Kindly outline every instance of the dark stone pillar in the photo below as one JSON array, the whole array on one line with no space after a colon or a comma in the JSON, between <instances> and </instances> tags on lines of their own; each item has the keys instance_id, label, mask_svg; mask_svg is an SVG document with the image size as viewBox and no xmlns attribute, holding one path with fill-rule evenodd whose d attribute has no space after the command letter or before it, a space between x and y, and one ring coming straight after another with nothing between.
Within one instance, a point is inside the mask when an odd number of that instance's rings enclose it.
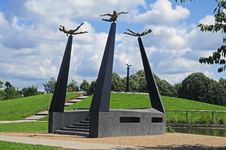
<instances>
[{"instance_id":1,"label":"dark stone pillar","mask_svg":"<svg viewBox=\"0 0 226 150\"><path fill-rule=\"evenodd\" d=\"M146 79L148 87L149 96L151 101L152 108L154 108L160 111L161 112L165 113L164 107L162 103L162 102L157 86L153 75L148 61L147 57L142 41L140 37L138 39L141 55L143 63Z\"/></svg>"},{"instance_id":2,"label":"dark stone pillar","mask_svg":"<svg viewBox=\"0 0 226 150\"><path fill-rule=\"evenodd\" d=\"M127 70L127 83L126 92L129 92L129 69L130 69L128 65Z\"/></svg>"},{"instance_id":3,"label":"dark stone pillar","mask_svg":"<svg viewBox=\"0 0 226 150\"><path fill-rule=\"evenodd\" d=\"M71 34L68 39L65 51L61 65L56 85L53 96L49 112L64 112L64 108L66 93L67 84L68 80L69 66L70 65L71 49L73 36Z\"/></svg>"},{"instance_id":4,"label":"dark stone pillar","mask_svg":"<svg viewBox=\"0 0 226 150\"><path fill-rule=\"evenodd\" d=\"M108 112L109 110L110 97L111 87L112 74L113 62L114 51L115 37L116 23L112 23L110 29L106 45L102 61L99 73L97 80L93 97L90 109L90 112L100 112L98 111Z\"/></svg>"}]
</instances>

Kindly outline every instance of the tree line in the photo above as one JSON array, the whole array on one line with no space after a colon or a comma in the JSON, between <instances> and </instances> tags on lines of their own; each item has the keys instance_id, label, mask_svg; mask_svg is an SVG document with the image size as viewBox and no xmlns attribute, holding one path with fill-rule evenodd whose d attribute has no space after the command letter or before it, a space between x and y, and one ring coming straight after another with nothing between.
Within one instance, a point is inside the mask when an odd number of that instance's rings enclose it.
<instances>
[{"instance_id":1,"label":"tree line","mask_svg":"<svg viewBox=\"0 0 226 150\"><path fill-rule=\"evenodd\" d=\"M226 106L226 79L220 78L220 80L216 81L207 77L203 73L199 72L197 73L193 73L188 76L180 83L172 85L164 79L160 79L157 75L153 73L159 92L161 96L167 96L183 98L213 104L219 105ZM7 81L4 86L8 87L4 90L0 90L0 100L5 100L9 99L18 98L22 95L25 97L35 95L43 94L45 92L38 92L38 86L33 85L29 87L24 88L20 91L15 90L14 86L13 86ZM137 92L148 93L148 89L145 75L144 70L139 70L134 74L130 75L129 86L130 92ZM78 90L86 91L89 95L93 94L95 90L96 80L93 80L90 84L85 78L79 87L76 81L72 78L67 87L67 92L80 91ZM121 78L117 73L113 72L112 77L111 87L111 91L120 92L125 92L127 83L127 77ZM53 93L56 85L56 81L54 77L51 77L49 81L43 84L45 90L50 87L51 91L49 92ZM1 89L4 82L0 81L0 87Z\"/></svg>"},{"instance_id":2,"label":"tree line","mask_svg":"<svg viewBox=\"0 0 226 150\"><path fill-rule=\"evenodd\" d=\"M157 75L153 73L159 92L161 96L167 96L183 98L202 102L219 105L224 106L226 106L226 79L220 78L220 80L218 81L211 79L207 77L202 73L200 72L196 72L198 73L193 73L191 74L187 77L180 83L179 83L172 85L165 80L160 79ZM130 75L129 84L130 92L141 92L148 93L148 89L146 80L144 70L139 70L134 74ZM126 91L127 76L122 78L115 72L112 74L111 91L122 92ZM91 84L90 84L84 79L80 87L83 90L88 92L88 94L93 94L95 89L96 80L91 82Z\"/></svg>"}]
</instances>

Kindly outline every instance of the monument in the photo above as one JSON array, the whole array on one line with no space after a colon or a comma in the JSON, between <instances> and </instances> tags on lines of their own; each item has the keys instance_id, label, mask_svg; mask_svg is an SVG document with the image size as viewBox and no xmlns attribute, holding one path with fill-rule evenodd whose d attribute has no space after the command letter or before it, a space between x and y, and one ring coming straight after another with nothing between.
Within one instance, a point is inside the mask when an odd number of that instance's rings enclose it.
<instances>
[{"instance_id":1,"label":"monument","mask_svg":"<svg viewBox=\"0 0 226 150\"><path fill-rule=\"evenodd\" d=\"M115 39L115 30L116 26L115 21L117 20L118 14L125 13L127 12L122 12L118 13L114 10L113 14L104 14L112 17L109 19L103 19L101 20L112 22L108 37L100 69L94 93L90 109L89 137L102 137L125 136L153 135L160 134L165 134L166 124L165 115L165 111L152 73L140 36L146 35L153 30L150 29L141 33L136 33L128 29L126 29L132 33L124 33L131 35L140 37L138 38L144 68L147 82L148 86L149 95L151 102L152 108L146 109L109 109L110 98L111 88L111 82L113 62L114 49Z\"/></svg>"},{"instance_id":2,"label":"monument","mask_svg":"<svg viewBox=\"0 0 226 150\"><path fill-rule=\"evenodd\" d=\"M64 106L66 94L66 90L67 86L69 69L71 52L72 41L73 37L72 35L82 34L84 33L88 33L87 31L83 32L76 32L83 24L82 22L82 24L78 26L75 30L66 30L62 25L59 29L59 30L65 33L70 35L68 38L68 39L65 51L61 65L57 80L56 85L53 96L49 111L49 125L48 132L51 133L60 128L64 123L66 121L64 117Z\"/></svg>"},{"instance_id":3,"label":"monument","mask_svg":"<svg viewBox=\"0 0 226 150\"><path fill-rule=\"evenodd\" d=\"M115 22L120 14L127 14L127 12L117 12L116 10L111 14L105 14L100 16L110 16L110 19L102 19L103 21L112 22L110 28L107 41L104 52L99 72L91 105L89 110L80 110L64 111L64 105L68 75L69 66L72 41L72 35L87 33L88 32L76 32L82 24L74 30L66 30L62 25L59 30L70 35L67 44L57 81L56 87L50 108L49 129L49 133L73 134L84 135L91 137L103 137L126 136L152 135L165 134L166 128L166 120L165 111L153 76L146 54L142 41L140 37L146 35L152 31L151 29L147 30L142 33L136 33L128 29L127 29L130 33L124 32L127 34L134 36L138 36L138 40L146 78L148 86L149 95L152 108L144 109L109 109L111 89L111 83L113 63L114 53L115 38L116 26Z\"/></svg>"}]
</instances>

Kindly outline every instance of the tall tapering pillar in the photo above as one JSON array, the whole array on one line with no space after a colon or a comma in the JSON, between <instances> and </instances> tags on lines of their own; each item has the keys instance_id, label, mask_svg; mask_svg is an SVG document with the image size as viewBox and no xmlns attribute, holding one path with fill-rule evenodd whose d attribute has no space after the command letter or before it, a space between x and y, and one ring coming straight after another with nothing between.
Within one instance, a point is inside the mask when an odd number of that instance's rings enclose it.
<instances>
[{"instance_id":1,"label":"tall tapering pillar","mask_svg":"<svg viewBox=\"0 0 226 150\"><path fill-rule=\"evenodd\" d=\"M149 96L151 101L152 108L154 108L160 111L161 112L165 113L165 110L163 105L162 102L157 86L153 75L148 61L147 57L142 41L140 37L138 39L141 55L143 63L146 79L148 87Z\"/></svg>"},{"instance_id":2,"label":"tall tapering pillar","mask_svg":"<svg viewBox=\"0 0 226 150\"><path fill-rule=\"evenodd\" d=\"M96 84L94 93L90 109L90 112L97 112L101 111L104 112L108 112L109 110L110 97L111 89L112 71L113 65L114 49L115 39L116 23L112 22L111 25L107 41L100 69Z\"/></svg>"},{"instance_id":3,"label":"tall tapering pillar","mask_svg":"<svg viewBox=\"0 0 226 150\"><path fill-rule=\"evenodd\" d=\"M54 131L57 126L61 127L62 126L58 124L58 121L61 122L63 117L61 116L64 111L64 107L66 94L66 90L67 86L69 69L71 53L71 49L73 36L71 34L68 39L65 51L61 65L57 80L56 85L53 96L52 101L50 106L49 115L49 123L48 132L50 133L54 132ZM58 113L61 115L57 115L57 117L54 116L54 113Z\"/></svg>"}]
</instances>

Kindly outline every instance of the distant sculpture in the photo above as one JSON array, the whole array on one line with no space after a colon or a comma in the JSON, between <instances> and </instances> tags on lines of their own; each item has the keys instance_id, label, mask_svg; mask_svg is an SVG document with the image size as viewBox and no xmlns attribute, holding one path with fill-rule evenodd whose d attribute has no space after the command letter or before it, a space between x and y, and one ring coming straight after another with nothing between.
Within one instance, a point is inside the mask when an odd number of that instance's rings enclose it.
<instances>
[{"instance_id":1,"label":"distant sculpture","mask_svg":"<svg viewBox=\"0 0 226 150\"><path fill-rule=\"evenodd\" d=\"M60 26L59 30L67 34L68 37L68 34L73 35L71 34L75 35L78 34L89 33L87 31L81 32L75 32L85 23L82 23L82 24L78 26L75 30L68 30L70 31L66 30L64 26L60 25L61 27Z\"/></svg>"},{"instance_id":2,"label":"distant sculpture","mask_svg":"<svg viewBox=\"0 0 226 150\"><path fill-rule=\"evenodd\" d=\"M106 14L100 16L109 16L112 18L108 19L102 19L102 21L106 21L110 22L114 21L113 22L117 20L118 16L121 14L128 14L128 12L119 12L119 13L115 10L114 9L113 14L108 14L110 13Z\"/></svg>"},{"instance_id":3,"label":"distant sculpture","mask_svg":"<svg viewBox=\"0 0 226 150\"><path fill-rule=\"evenodd\" d=\"M128 68L129 67L133 65L126 64Z\"/></svg>"},{"instance_id":4,"label":"distant sculpture","mask_svg":"<svg viewBox=\"0 0 226 150\"><path fill-rule=\"evenodd\" d=\"M143 33L137 32L139 33L136 33L131 30L128 29L126 29L132 33L125 32L123 33L134 36L140 36L138 37L142 36L147 35L147 34L152 32L152 30L151 29L147 30L146 29Z\"/></svg>"}]
</instances>

